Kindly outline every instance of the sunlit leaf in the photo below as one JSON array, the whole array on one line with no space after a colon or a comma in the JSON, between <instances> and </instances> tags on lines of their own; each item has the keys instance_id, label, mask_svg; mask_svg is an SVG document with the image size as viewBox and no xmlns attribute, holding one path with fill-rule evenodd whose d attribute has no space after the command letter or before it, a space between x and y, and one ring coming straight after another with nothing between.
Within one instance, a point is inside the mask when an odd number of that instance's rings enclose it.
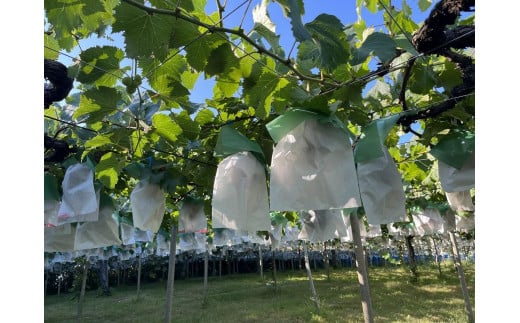
<instances>
[{"instance_id":1,"label":"sunlit leaf","mask_svg":"<svg viewBox=\"0 0 520 323\"><path fill-rule=\"evenodd\" d=\"M177 141L178 136L182 134L182 129L172 118L167 115L160 113L156 113L152 118L152 124L157 130L160 136L173 143Z\"/></svg>"},{"instance_id":2,"label":"sunlit leaf","mask_svg":"<svg viewBox=\"0 0 520 323\"><path fill-rule=\"evenodd\" d=\"M117 80L122 77L123 73L120 69L120 63L124 57L124 52L120 49L110 46L106 46L100 47L96 46L87 49L80 54L81 66L77 75L76 78L79 82L95 84L99 86L105 86L110 87L115 85Z\"/></svg>"},{"instance_id":3,"label":"sunlit leaf","mask_svg":"<svg viewBox=\"0 0 520 323\"><path fill-rule=\"evenodd\" d=\"M96 178L106 187L110 189L114 188L118 180L119 173L120 173L124 166L124 161L118 159L118 155L112 152L108 152L102 156L99 162L96 166L95 170Z\"/></svg>"}]
</instances>

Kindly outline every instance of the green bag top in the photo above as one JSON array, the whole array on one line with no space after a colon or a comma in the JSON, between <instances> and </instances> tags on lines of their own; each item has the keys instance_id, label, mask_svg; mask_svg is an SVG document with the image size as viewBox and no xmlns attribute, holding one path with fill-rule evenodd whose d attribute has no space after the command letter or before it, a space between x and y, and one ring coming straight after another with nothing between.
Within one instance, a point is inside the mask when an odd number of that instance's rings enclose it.
<instances>
[{"instance_id":1,"label":"green bag top","mask_svg":"<svg viewBox=\"0 0 520 323\"><path fill-rule=\"evenodd\" d=\"M214 156L221 157L226 157L233 154L244 151L248 151L260 154L262 156L264 156L263 152L261 148L257 143L252 141L245 136L241 133L230 126L223 126L221 129L217 139L217 143L215 149Z\"/></svg>"},{"instance_id":2,"label":"green bag top","mask_svg":"<svg viewBox=\"0 0 520 323\"><path fill-rule=\"evenodd\" d=\"M309 119L316 119L323 123L329 123L345 132L351 138L355 137L335 115L326 115L313 111L294 108L281 115L267 124L266 127L270 135L276 144L279 141L288 133L301 123Z\"/></svg>"},{"instance_id":3,"label":"green bag top","mask_svg":"<svg viewBox=\"0 0 520 323\"><path fill-rule=\"evenodd\" d=\"M404 113L400 113L398 114L389 116L372 121L363 131L364 135L357 143L354 150L354 158L357 163L368 161L375 158L382 157L384 154L384 142L392 128L398 120Z\"/></svg>"}]
</instances>

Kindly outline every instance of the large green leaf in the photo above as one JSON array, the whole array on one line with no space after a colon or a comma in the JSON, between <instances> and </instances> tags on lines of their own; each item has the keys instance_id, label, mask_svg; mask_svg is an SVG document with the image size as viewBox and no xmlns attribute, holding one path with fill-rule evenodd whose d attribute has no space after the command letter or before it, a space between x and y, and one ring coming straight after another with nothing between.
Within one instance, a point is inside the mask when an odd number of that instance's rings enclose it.
<instances>
[{"instance_id":1,"label":"large green leaf","mask_svg":"<svg viewBox=\"0 0 520 323\"><path fill-rule=\"evenodd\" d=\"M177 114L174 116L175 120L180 127L182 128L182 132L187 138L191 140L195 140L198 136L200 132L201 129L199 124L195 121L193 121L187 111L183 110L181 113Z\"/></svg>"},{"instance_id":2,"label":"large green leaf","mask_svg":"<svg viewBox=\"0 0 520 323\"><path fill-rule=\"evenodd\" d=\"M302 0L275 0L282 6L285 16L289 17L292 28L293 34L296 40L302 42L311 39L311 35L305 27L302 22L302 16L304 13L304 5Z\"/></svg>"},{"instance_id":3,"label":"large green leaf","mask_svg":"<svg viewBox=\"0 0 520 323\"><path fill-rule=\"evenodd\" d=\"M126 51L128 57L132 58L149 57L151 54L160 59L165 58L168 51L168 47L175 20L171 16L165 15L151 15L144 11L136 7L123 2L115 10L115 15L116 21L112 26L113 32L123 32L125 37Z\"/></svg>"},{"instance_id":4,"label":"large green leaf","mask_svg":"<svg viewBox=\"0 0 520 323\"><path fill-rule=\"evenodd\" d=\"M228 36L216 33L209 34L205 34L199 38L196 34L195 37L189 44L185 49L186 53L186 58L188 62L192 67L198 71L203 71L207 64L208 64L208 60L214 49L222 45L227 43L226 38Z\"/></svg>"},{"instance_id":5,"label":"large green leaf","mask_svg":"<svg viewBox=\"0 0 520 323\"><path fill-rule=\"evenodd\" d=\"M320 62L323 67L331 70L342 64L347 63L350 55L349 46L343 29L344 27L338 18L332 15L325 14L321 14L313 21L305 25L310 32L314 41L318 44L320 51Z\"/></svg>"},{"instance_id":6,"label":"large green leaf","mask_svg":"<svg viewBox=\"0 0 520 323\"><path fill-rule=\"evenodd\" d=\"M182 134L182 129L170 116L160 113L156 113L152 118L152 125L156 128L159 135L167 140L172 143L176 143L178 136Z\"/></svg>"},{"instance_id":7,"label":"large green leaf","mask_svg":"<svg viewBox=\"0 0 520 323\"><path fill-rule=\"evenodd\" d=\"M244 100L246 104L255 108L256 112L255 115L259 118L264 119L270 114L271 110L272 96L273 92L277 89L280 83L280 77L271 71L270 69L264 68L262 73L259 79L254 86L244 89Z\"/></svg>"},{"instance_id":8,"label":"large green leaf","mask_svg":"<svg viewBox=\"0 0 520 323\"><path fill-rule=\"evenodd\" d=\"M96 46L85 50L80 54L81 66L76 77L77 81L89 84L94 84L98 86L103 86L112 87L117 83L118 79L122 77L123 73L120 69L120 63L124 57L124 54L122 50L111 46L106 46L100 47Z\"/></svg>"},{"instance_id":9,"label":"large green leaf","mask_svg":"<svg viewBox=\"0 0 520 323\"><path fill-rule=\"evenodd\" d=\"M113 190L118 181L119 172L120 173L124 166L124 161L118 159L118 155L112 152L108 152L102 156L99 162L96 166L95 170L96 178L106 187Z\"/></svg>"},{"instance_id":10,"label":"large green leaf","mask_svg":"<svg viewBox=\"0 0 520 323\"><path fill-rule=\"evenodd\" d=\"M214 120L215 114L209 109L201 109L197 114L195 118L195 121L201 126L206 124Z\"/></svg>"},{"instance_id":11,"label":"large green leaf","mask_svg":"<svg viewBox=\"0 0 520 323\"><path fill-rule=\"evenodd\" d=\"M376 57L377 55L382 62L388 62L391 58L395 57L397 44L389 35L379 32L374 32L367 37L360 48L358 50L358 56L356 56L356 60L352 62L352 65L356 65L363 62L367 57L373 53Z\"/></svg>"},{"instance_id":12,"label":"large green leaf","mask_svg":"<svg viewBox=\"0 0 520 323\"><path fill-rule=\"evenodd\" d=\"M88 114L89 115L88 122L91 123L102 120L106 116L115 111L116 111L118 102L121 100L121 95L116 89L102 86L98 88L93 88L86 91L81 94L79 108L73 113L73 118L77 119Z\"/></svg>"},{"instance_id":13,"label":"large green leaf","mask_svg":"<svg viewBox=\"0 0 520 323\"><path fill-rule=\"evenodd\" d=\"M453 131L441 138L437 144L431 147L430 153L438 159L447 164L458 169L460 169L475 150L475 134L470 132L460 130L462 131Z\"/></svg>"}]
</instances>

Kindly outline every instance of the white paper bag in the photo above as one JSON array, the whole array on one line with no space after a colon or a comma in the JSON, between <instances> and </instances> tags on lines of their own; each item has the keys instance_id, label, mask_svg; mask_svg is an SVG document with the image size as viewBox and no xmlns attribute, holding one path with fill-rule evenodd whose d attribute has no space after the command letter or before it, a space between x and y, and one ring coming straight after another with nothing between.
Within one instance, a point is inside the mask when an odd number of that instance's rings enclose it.
<instances>
[{"instance_id":1,"label":"white paper bag","mask_svg":"<svg viewBox=\"0 0 520 323\"><path fill-rule=\"evenodd\" d=\"M253 232L264 230L270 230L270 221L266 179L264 168L256 158L249 152L239 152L225 158L219 163L215 177L213 190L212 205L212 222L213 228L226 228L236 230L242 230Z\"/></svg>"},{"instance_id":2,"label":"white paper bag","mask_svg":"<svg viewBox=\"0 0 520 323\"><path fill-rule=\"evenodd\" d=\"M134 227L138 228L142 230L149 231L156 233L159 229L163 219L165 210L165 204L166 200L164 191L158 185L149 183L145 181L140 181L132 191L130 198L132 213Z\"/></svg>"},{"instance_id":3,"label":"white paper bag","mask_svg":"<svg viewBox=\"0 0 520 323\"><path fill-rule=\"evenodd\" d=\"M457 212L460 211L474 211L475 209L469 189L465 191L451 192L445 192L448 203L450 205L451 209Z\"/></svg>"},{"instance_id":4,"label":"white paper bag","mask_svg":"<svg viewBox=\"0 0 520 323\"><path fill-rule=\"evenodd\" d=\"M272 154L270 184L270 210L287 211L338 209L361 206L358 183L350 140L346 133L328 123L322 123L314 119L309 119L302 122L288 133L277 143Z\"/></svg>"},{"instance_id":5,"label":"white paper bag","mask_svg":"<svg viewBox=\"0 0 520 323\"><path fill-rule=\"evenodd\" d=\"M442 189L446 192L457 192L470 190L470 189L475 187L475 153L473 153L465 162L461 169L458 169L438 160L438 171Z\"/></svg>"},{"instance_id":6,"label":"white paper bag","mask_svg":"<svg viewBox=\"0 0 520 323\"><path fill-rule=\"evenodd\" d=\"M56 226L59 225L58 220L58 213L60 208L61 202L60 202L56 200L44 200L44 224L48 224L52 226Z\"/></svg>"},{"instance_id":7,"label":"white paper bag","mask_svg":"<svg viewBox=\"0 0 520 323\"><path fill-rule=\"evenodd\" d=\"M97 193L94 188L94 175L92 170L86 165L78 163L70 166L67 169L62 184L63 195L62 200L58 214L58 224L77 222L97 221L99 210L99 190Z\"/></svg>"},{"instance_id":8,"label":"white paper bag","mask_svg":"<svg viewBox=\"0 0 520 323\"><path fill-rule=\"evenodd\" d=\"M368 223L376 225L407 221L405 206L406 199L403 187L401 176L389 152L385 149L383 157L375 158L368 161L359 163L357 167L358 178L361 197L366 214Z\"/></svg>"},{"instance_id":9,"label":"white paper bag","mask_svg":"<svg viewBox=\"0 0 520 323\"><path fill-rule=\"evenodd\" d=\"M57 227L44 226L44 252L66 252L74 250L74 243L76 231L76 227L69 224L65 224Z\"/></svg>"},{"instance_id":10,"label":"white paper bag","mask_svg":"<svg viewBox=\"0 0 520 323\"><path fill-rule=\"evenodd\" d=\"M122 244L127 245L131 245L136 243L135 236L135 228L131 225L127 223L121 222L120 223L121 236Z\"/></svg>"},{"instance_id":11,"label":"white paper bag","mask_svg":"<svg viewBox=\"0 0 520 323\"><path fill-rule=\"evenodd\" d=\"M74 246L74 250L81 250L105 247L115 245L120 245L122 242L119 237L119 224L117 219L113 215L114 207L103 207L99 212L99 217L97 222L85 222L77 225Z\"/></svg>"},{"instance_id":12,"label":"white paper bag","mask_svg":"<svg viewBox=\"0 0 520 323\"><path fill-rule=\"evenodd\" d=\"M470 213L463 215L459 215L457 214L455 215L456 227L457 230L463 232L469 232L475 229L475 217L474 213Z\"/></svg>"},{"instance_id":13,"label":"white paper bag","mask_svg":"<svg viewBox=\"0 0 520 323\"><path fill-rule=\"evenodd\" d=\"M346 232L346 227L343 218L341 210L332 209L334 210L317 210L301 211L300 215L302 223L302 229L298 236L298 240L304 240L312 242L322 242L336 238L340 238L340 232Z\"/></svg>"},{"instance_id":14,"label":"white paper bag","mask_svg":"<svg viewBox=\"0 0 520 323\"><path fill-rule=\"evenodd\" d=\"M417 229L416 235L422 236L425 235L432 235L437 234L444 233L445 222L440 213L437 209L431 208L427 208L421 212L412 215L414 223Z\"/></svg>"},{"instance_id":15,"label":"white paper bag","mask_svg":"<svg viewBox=\"0 0 520 323\"><path fill-rule=\"evenodd\" d=\"M185 201L179 211L179 233L192 232L198 232L207 233L207 221L206 216L204 212L204 204L190 201Z\"/></svg>"}]
</instances>

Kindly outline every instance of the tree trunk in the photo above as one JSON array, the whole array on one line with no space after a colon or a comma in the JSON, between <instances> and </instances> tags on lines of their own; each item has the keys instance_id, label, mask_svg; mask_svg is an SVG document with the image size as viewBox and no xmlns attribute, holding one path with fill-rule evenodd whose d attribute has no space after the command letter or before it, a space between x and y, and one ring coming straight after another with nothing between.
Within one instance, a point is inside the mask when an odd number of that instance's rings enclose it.
<instances>
[{"instance_id":1,"label":"tree trunk","mask_svg":"<svg viewBox=\"0 0 520 323\"><path fill-rule=\"evenodd\" d=\"M458 275L459 281L460 279L461 288L465 304L465 308L469 323L475 322L475 320L471 304L467 287L463 270L456 240L455 233L449 230L449 235L452 246L455 264L457 269Z\"/></svg>"},{"instance_id":2,"label":"tree trunk","mask_svg":"<svg viewBox=\"0 0 520 323\"><path fill-rule=\"evenodd\" d=\"M318 296L317 295L314 285L311 271L308 253L306 243L306 241L303 241L304 257L305 263L305 267L309 281L312 298L313 301L317 312L319 312Z\"/></svg>"},{"instance_id":3,"label":"tree trunk","mask_svg":"<svg viewBox=\"0 0 520 323\"><path fill-rule=\"evenodd\" d=\"M368 276L368 272L365 260L365 256L363 250L360 232L359 221L357 217L357 212L350 213L350 219L352 234L353 236L357 270L358 276L358 280L360 285L362 302L363 314L365 323L374 323L374 316L372 306L369 283Z\"/></svg>"},{"instance_id":4,"label":"tree trunk","mask_svg":"<svg viewBox=\"0 0 520 323\"><path fill-rule=\"evenodd\" d=\"M83 273L81 290L80 295L78 302L77 313L77 319L78 323L80 323L82 319L82 312L85 293L86 285L88 270L88 263L89 265L88 259L84 256L86 258L82 259L83 265Z\"/></svg>"},{"instance_id":5,"label":"tree trunk","mask_svg":"<svg viewBox=\"0 0 520 323\"><path fill-rule=\"evenodd\" d=\"M172 225L171 231L169 260L168 271L167 285L166 298L165 321L165 323L171 323L171 316L172 304L174 288L175 264L176 254L176 228Z\"/></svg>"}]
</instances>

